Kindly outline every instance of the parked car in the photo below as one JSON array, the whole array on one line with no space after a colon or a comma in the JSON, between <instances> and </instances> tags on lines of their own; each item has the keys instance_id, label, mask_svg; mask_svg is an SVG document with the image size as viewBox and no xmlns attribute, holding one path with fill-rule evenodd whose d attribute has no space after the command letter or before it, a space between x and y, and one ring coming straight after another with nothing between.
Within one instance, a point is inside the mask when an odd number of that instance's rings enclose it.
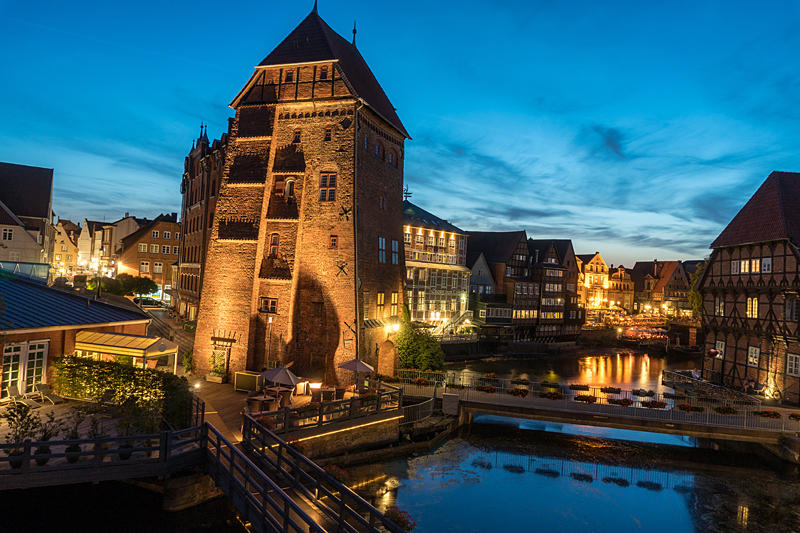
<instances>
[{"instance_id":1,"label":"parked car","mask_svg":"<svg viewBox=\"0 0 800 533\"><path fill-rule=\"evenodd\" d=\"M134 298L133 302L143 308L158 308L163 306L162 302L161 302L150 297L143 297L139 298Z\"/></svg>"}]
</instances>

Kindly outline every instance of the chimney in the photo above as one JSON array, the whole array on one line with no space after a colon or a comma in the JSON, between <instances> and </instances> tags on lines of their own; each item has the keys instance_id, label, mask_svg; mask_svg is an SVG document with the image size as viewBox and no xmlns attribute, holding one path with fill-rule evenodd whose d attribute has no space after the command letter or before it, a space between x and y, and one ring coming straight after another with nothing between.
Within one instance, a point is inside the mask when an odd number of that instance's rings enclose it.
<instances>
[{"instance_id":1,"label":"chimney","mask_svg":"<svg viewBox=\"0 0 800 533\"><path fill-rule=\"evenodd\" d=\"M126 211L125 216L124 218L128 218L129 216L129 212L127 212Z\"/></svg>"},{"instance_id":2,"label":"chimney","mask_svg":"<svg viewBox=\"0 0 800 533\"><path fill-rule=\"evenodd\" d=\"M175 212L174 211L171 215L175 222L177 222L177 213Z\"/></svg>"}]
</instances>

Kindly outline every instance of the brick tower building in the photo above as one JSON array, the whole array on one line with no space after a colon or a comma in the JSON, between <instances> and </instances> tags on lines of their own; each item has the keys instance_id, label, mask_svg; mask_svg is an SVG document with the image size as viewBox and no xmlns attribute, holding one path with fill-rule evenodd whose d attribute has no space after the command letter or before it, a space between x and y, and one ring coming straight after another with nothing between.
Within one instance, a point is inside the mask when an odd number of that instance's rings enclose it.
<instances>
[{"instance_id":1,"label":"brick tower building","mask_svg":"<svg viewBox=\"0 0 800 533\"><path fill-rule=\"evenodd\" d=\"M385 374L394 370L396 355L392 313L403 304L402 206L404 140L409 137L388 98L355 46L338 35L319 17L316 8L265 58L230 105L237 113L230 121L226 159L210 241L195 346L197 372L222 371L230 378L235 370L260 370L271 362L295 363L291 369L301 376L322 377L329 382L351 379L352 373L337 370L338 364L359 356Z\"/></svg>"}]
</instances>

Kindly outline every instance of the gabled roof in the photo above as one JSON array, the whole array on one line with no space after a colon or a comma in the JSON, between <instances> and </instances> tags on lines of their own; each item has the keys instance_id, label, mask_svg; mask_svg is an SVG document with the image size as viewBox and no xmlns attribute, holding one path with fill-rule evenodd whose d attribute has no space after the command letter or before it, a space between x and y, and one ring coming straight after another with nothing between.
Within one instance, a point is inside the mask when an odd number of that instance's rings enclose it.
<instances>
[{"instance_id":1,"label":"gabled roof","mask_svg":"<svg viewBox=\"0 0 800 533\"><path fill-rule=\"evenodd\" d=\"M595 257L599 257L602 262L607 266L608 266L604 259L602 257L598 251L594 254L582 254L574 256L579 259L584 264L591 262Z\"/></svg>"},{"instance_id":2,"label":"gabled roof","mask_svg":"<svg viewBox=\"0 0 800 533\"><path fill-rule=\"evenodd\" d=\"M78 326L109 323L130 322L142 322L150 319L143 311L126 309L50 287L40 282L22 279L12 274L0 273L0 288L5 306L5 314L0 320L0 330L7 332L22 329L32 329L65 326Z\"/></svg>"},{"instance_id":3,"label":"gabled roof","mask_svg":"<svg viewBox=\"0 0 800 533\"><path fill-rule=\"evenodd\" d=\"M710 248L716 248L787 239L795 245L800 245L800 179L800 173L774 171L767 179L711 245Z\"/></svg>"},{"instance_id":4,"label":"gabled roof","mask_svg":"<svg viewBox=\"0 0 800 533\"><path fill-rule=\"evenodd\" d=\"M542 259L546 256L550 248L555 246L553 239L535 239L529 238L527 242L530 255L533 261L537 263L543 263ZM556 253L558 256L559 265L563 259L558 253L558 250L556 249ZM538 249L538 256L539 260L536 259L536 252Z\"/></svg>"},{"instance_id":5,"label":"gabled roof","mask_svg":"<svg viewBox=\"0 0 800 533\"><path fill-rule=\"evenodd\" d=\"M705 259L698 260L693 260L683 261L682 264L687 280L696 272L700 265L702 265L705 261Z\"/></svg>"},{"instance_id":6,"label":"gabled roof","mask_svg":"<svg viewBox=\"0 0 800 533\"><path fill-rule=\"evenodd\" d=\"M78 225L67 219L61 219L59 218L56 225L61 225L65 231L71 231L77 233L79 233L81 229Z\"/></svg>"},{"instance_id":7,"label":"gabled roof","mask_svg":"<svg viewBox=\"0 0 800 533\"><path fill-rule=\"evenodd\" d=\"M468 232L468 248L471 253L482 252L485 258L488 263L506 263L511 260L520 242L520 241L527 242L526 232L522 231L504 232Z\"/></svg>"},{"instance_id":8,"label":"gabled roof","mask_svg":"<svg viewBox=\"0 0 800 533\"><path fill-rule=\"evenodd\" d=\"M570 239L552 239L560 260L563 264L572 248L572 243ZM571 254L574 256L574 249Z\"/></svg>"},{"instance_id":9,"label":"gabled roof","mask_svg":"<svg viewBox=\"0 0 800 533\"><path fill-rule=\"evenodd\" d=\"M332 30L316 12L312 11L256 68L327 61L338 61L345 80L356 96L360 97L376 112L406 137L410 138L391 103L379 83L356 47Z\"/></svg>"},{"instance_id":10,"label":"gabled roof","mask_svg":"<svg viewBox=\"0 0 800 533\"><path fill-rule=\"evenodd\" d=\"M627 270L634 284L634 290L640 292L645 291L644 281L648 276L658 280L652 290L655 292L661 292L672 276L676 268L680 265L680 261L647 261L643 262L636 262L632 269Z\"/></svg>"},{"instance_id":11,"label":"gabled roof","mask_svg":"<svg viewBox=\"0 0 800 533\"><path fill-rule=\"evenodd\" d=\"M4 203L19 217L41 218L50 220L53 188L53 169L49 169L8 163L0 163L0 200Z\"/></svg>"},{"instance_id":12,"label":"gabled roof","mask_svg":"<svg viewBox=\"0 0 800 533\"><path fill-rule=\"evenodd\" d=\"M464 234L466 233L459 228L440 218L418 207L407 200L403 200L403 225L407 225L415 227L421 227L426 229Z\"/></svg>"},{"instance_id":13,"label":"gabled roof","mask_svg":"<svg viewBox=\"0 0 800 533\"><path fill-rule=\"evenodd\" d=\"M25 224L0 200L0 224L7 225L13 225L20 226L25 229Z\"/></svg>"},{"instance_id":14,"label":"gabled roof","mask_svg":"<svg viewBox=\"0 0 800 533\"><path fill-rule=\"evenodd\" d=\"M146 224L139 227L139 229L121 240L123 250L127 249L138 241L143 236L147 234L157 223L162 222L177 223L177 218L176 214L160 214L158 217Z\"/></svg>"},{"instance_id":15,"label":"gabled roof","mask_svg":"<svg viewBox=\"0 0 800 533\"><path fill-rule=\"evenodd\" d=\"M102 231L103 227L107 223L96 221L90 221L84 218L84 228L88 231L89 235L93 237L96 231Z\"/></svg>"},{"instance_id":16,"label":"gabled roof","mask_svg":"<svg viewBox=\"0 0 800 533\"><path fill-rule=\"evenodd\" d=\"M653 289L654 292L662 292L672 277L676 270L680 265L680 261L664 261L658 263L656 272L654 276L658 278L658 280Z\"/></svg>"}]
</instances>

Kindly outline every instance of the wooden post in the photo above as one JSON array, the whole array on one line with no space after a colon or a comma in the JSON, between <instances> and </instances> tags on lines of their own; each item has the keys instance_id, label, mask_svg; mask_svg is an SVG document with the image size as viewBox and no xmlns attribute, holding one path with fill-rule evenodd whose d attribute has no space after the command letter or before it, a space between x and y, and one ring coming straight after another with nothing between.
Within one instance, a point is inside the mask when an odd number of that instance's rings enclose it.
<instances>
[{"instance_id":1,"label":"wooden post","mask_svg":"<svg viewBox=\"0 0 800 533\"><path fill-rule=\"evenodd\" d=\"M96 436L94 442L94 457L93 464L95 468L99 468L103 460L102 451L102 439L100 436Z\"/></svg>"},{"instance_id":2,"label":"wooden post","mask_svg":"<svg viewBox=\"0 0 800 533\"><path fill-rule=\"evenodd\" d=\"M323 423L324 411L322 402L320 402L320 404L318 414L318 421L317 426L319 427L323 425Z\"/></svg>"},{"instance_id":3,"label":"wooden post","mask_svg":"<svg viewBox=\"0 0 800 533\"><path fill-rule=\"evenodd\" d=\"M352 396L350 402L350 407L349 418L351 421L354 417L355 409L355 403L356 399Z\"/></svg>"},{"instance_id":4,"label":"wooden post","mask_svg":"<svg viewBox=\"0 0 800 533\"><path fill-rule=\"evenodd\" d=\"M28 473L30 468L31 454L31 441L28 437L24 441L23 455L22 458L23 462L21 467L23 476L26 476Z\"/></svg>"}]
</instances>

